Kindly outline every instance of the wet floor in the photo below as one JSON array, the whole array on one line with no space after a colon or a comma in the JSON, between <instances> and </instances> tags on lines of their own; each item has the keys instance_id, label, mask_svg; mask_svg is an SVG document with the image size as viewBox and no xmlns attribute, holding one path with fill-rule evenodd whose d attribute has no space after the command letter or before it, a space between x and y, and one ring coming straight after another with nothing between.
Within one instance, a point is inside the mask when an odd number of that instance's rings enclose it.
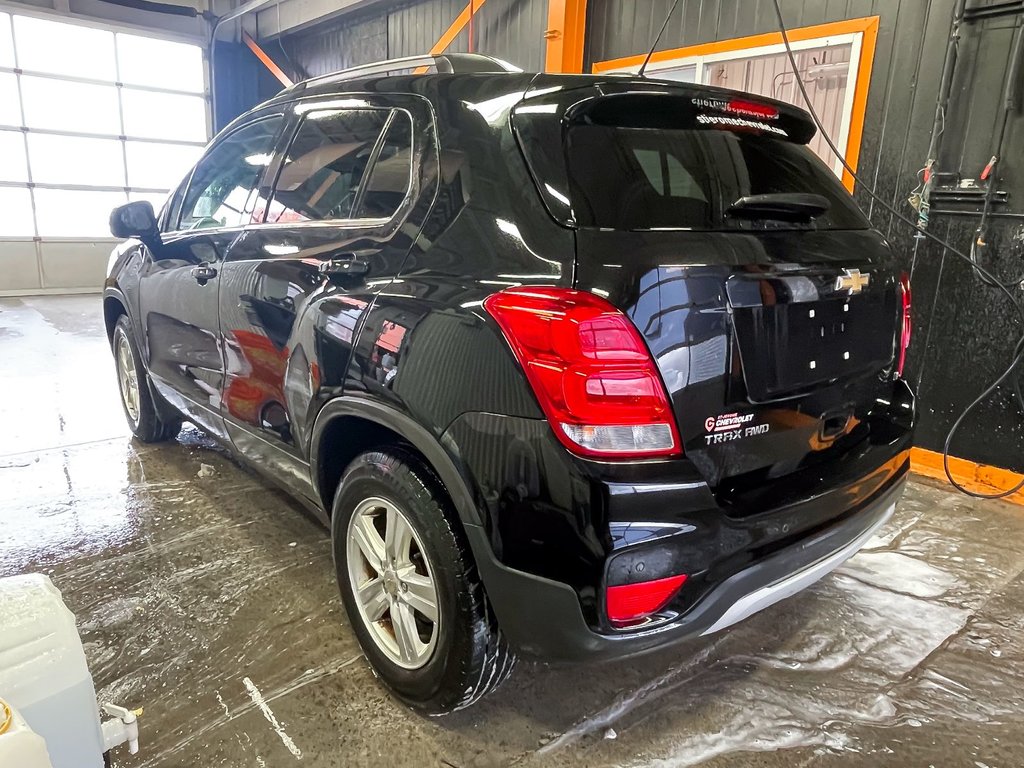
<instances>
[{"instance_id":1,"label":"wet floor","mask_svg":"<svg viewBox=\"0 0 1024 768\"><path fill-rule=\"evenodd\" d=\"M131 442L123 422L96 296L0 300L0 576L40 570L52 577L76 615L101 700L145 707L139 755L117 754L116 767L448 766L853 766L1016 767L1024 764L1024 509L1001 503L972 501L930 481L912 482L891 523L860 555L818 585L728 631L637 660L584 668L521 664L505 686L471 710L435 720L414 715L381 690L362 656L340 607L333 578L327 532L286 498L231 462L195 430L186 429L175 443L148 447Z\"/></svg>"}]
</instances>

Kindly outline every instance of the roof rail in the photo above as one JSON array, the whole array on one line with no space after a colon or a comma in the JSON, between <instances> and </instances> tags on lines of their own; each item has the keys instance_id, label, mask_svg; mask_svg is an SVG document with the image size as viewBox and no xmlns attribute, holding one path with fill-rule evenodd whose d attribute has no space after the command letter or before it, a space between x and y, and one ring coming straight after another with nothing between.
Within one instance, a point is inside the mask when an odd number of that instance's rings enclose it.
<instances>
[{"instance_id":1,"label":"roof rail","mask_svg":"<svg viewBox=\"0 0 1024 768\"><path fill-rule=\"evenodd\" d=\"M450 74L523 72L522 70L507 62L497 58L480 54L456 53L434 55L421 55L399 58L366 64L312 78L298 83L286 90L290 92L303 90L310 85L339 82L378 75L384 75L390 72L414 69L422 67L434 67L438 73Z\"/></svg>"}]
</instances>

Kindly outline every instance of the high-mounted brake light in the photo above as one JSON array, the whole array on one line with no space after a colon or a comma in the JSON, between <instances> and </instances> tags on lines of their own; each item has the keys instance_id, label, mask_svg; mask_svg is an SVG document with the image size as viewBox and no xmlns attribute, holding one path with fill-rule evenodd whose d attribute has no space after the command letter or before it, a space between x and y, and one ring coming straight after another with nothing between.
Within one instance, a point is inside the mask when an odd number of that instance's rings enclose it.
<instances>
[{"instance_id":1,"label":"high-mounted brake light","mask_svg":"<svg viewBox=\"0 0 1024 768\"><path fill-rule=\"evenodd\" d=\"M911 307L911 288L909 275L905 272L901 274L899 283L902 309L900 335L896 373L898 377L903 377L907 351L910 345L912 328Z\"/></svg>"},{"instance_id":2,"label":"high-mounted brake light","mask_svg":"<svg viewBox=\"0 0 1024 768\"><path fill-rule=\"evenodd\" d=\"M600 458L632 458L678 454L680 444L668 397L650 354L637 329L626 316L607 301L589 292L543 286L511 288L489 296L482 305L498 324L522 367L558 439L575 453Z\"/></svg>"},{"instance_id":3,"label":"high-mounted brake light","mask_svg":"<svg viewBox=\"0 0 1024 768\"><path fill-rule=\"evenodd\" d=\"M778 109L772 106L751 101L739 99L732 99L729 103L729 110L736 112L764 118L776 118L780 115Z\"/></svg>"},{"instance_id":4,"label":"high-mounted brake light","mask_svg":"<svg viewBox=\"0 0 1024 768\"><path fill-rule=\"evenodd\" d=\"M677 575L660 579L619 586L609 586L606 591L606 611L610 622L617 626L628 626L641 620L663 608L679 590L687 579L687 575Z\"/></svg>"}]
</instances>

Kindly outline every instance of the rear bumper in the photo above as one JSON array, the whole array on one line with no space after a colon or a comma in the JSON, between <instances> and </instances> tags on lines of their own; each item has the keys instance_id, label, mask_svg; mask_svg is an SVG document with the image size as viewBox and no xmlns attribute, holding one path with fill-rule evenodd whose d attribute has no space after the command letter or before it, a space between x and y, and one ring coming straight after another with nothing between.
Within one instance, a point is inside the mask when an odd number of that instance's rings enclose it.
<instances>
[{"instance_id":1,"label":"rear bumper","mask_svg":"<svg viewBox=\"0 0 1024 768\"><path fill-rule=\"evenodd\" d=\"M701 597L697 603L678 616L651 629L628 632L598 632L586 623L576 591L566 584L507 567L489 555L491 548L482 528L467 525L467 533L502 632L522 654L551 660L574 661L628 657L696 636L719 631L803 589L838 567L856 552L891 517L905 484L906 468L857 509L838 518L836 522L771 553L723 579Z\"/></svg>"}]
</instances>

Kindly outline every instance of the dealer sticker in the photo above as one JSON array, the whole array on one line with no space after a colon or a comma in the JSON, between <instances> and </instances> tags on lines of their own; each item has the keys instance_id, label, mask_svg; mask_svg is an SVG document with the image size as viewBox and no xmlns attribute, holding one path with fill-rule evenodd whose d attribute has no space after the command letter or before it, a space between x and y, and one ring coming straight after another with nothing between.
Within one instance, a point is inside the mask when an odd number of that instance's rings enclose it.
<instances>
[{"instance_id":1,"label":"dealer sticker","mask_svg":"<svg viewBox=\"0 0 1024 768\"><path fill-rule=\"evenodd\" d=\"M708 417L705 422L705 426L709 434L705 435L706 445L710 445L722 443L767 433L770 429L770 424L751 424L755 414L742 414L735 412L716 416Z\"/></svg>"}]
</instances>

